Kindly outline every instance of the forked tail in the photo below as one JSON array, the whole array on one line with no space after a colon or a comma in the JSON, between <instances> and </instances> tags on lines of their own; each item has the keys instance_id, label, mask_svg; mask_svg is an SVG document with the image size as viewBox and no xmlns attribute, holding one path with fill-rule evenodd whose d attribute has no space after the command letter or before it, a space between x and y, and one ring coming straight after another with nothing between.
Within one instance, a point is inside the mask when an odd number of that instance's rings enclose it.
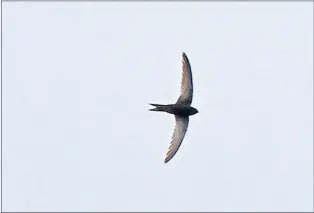
<instances>
[{"instance_id":1,"label":"forked tail","mask_svg":"<svg viewBox=\"0 0 314 213\"><path fill-rule=\"evenodd\" d=\"M154 106L157 108L149 109L149 111L164 111L164 106L166 105L156 104L151 104L150 102L150 105Z\"/></svg>"}]
</instances>

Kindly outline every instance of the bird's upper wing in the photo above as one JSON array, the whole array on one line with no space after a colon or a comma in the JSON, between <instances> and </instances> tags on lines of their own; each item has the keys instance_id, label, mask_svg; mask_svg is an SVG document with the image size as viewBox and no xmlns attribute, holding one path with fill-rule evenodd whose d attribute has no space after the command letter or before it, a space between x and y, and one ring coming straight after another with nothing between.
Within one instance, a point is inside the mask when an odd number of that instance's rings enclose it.
<instances>
[{"instance_id":1,"label":"bird's upper wing","mask_svg":"<svg viewBox=\"0 0 314 213\"><path fill-rule=\"evenodd\" d=\"M171 160L176 153L180 147L186 133L188 127L189 121L189 117L183 117L175 115L176 124L172 138L172 140L170 146L166 155L165 162L166 163Z\"/></svg>"},{"instance_id":2,"label":"bird's upper wing","mask_svg":"<svg viewBox=\"0 0 314 213\"><path fill-rule=\"evenodd\" d=\"M191 68L189 61L185 53L182 53L182 71L181 90L181 94L178 100L177 101L178 104L184 104L191 105L193 96L193 84Z\"/></svg>"}]
</instances>

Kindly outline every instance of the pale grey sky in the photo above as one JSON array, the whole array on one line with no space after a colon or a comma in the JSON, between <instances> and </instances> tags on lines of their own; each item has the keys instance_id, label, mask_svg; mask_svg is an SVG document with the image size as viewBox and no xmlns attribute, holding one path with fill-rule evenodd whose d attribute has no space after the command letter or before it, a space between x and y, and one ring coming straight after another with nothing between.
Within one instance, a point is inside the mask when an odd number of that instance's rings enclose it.
<instances>
[{"instance_id":1,"label":"pale grey sky","mask_svg":"<svg viewBox=\"0 0 314 213\"><path fill-rule=\"evenodd\" d=\"M3 211L312 211L313 204L313 3L281 3L199 2L195 3L147 2L120 3L106 2L20 2L16 3L3 2ZM148 112L148 103L171 103L176 101L180 90L181 54L183 50L189 56L194 78L194 105L200 113L192 117L186 137L177 155L167 164L162 163L170 141L175 119L169 114Z\"/></svg>"}]
</instances>

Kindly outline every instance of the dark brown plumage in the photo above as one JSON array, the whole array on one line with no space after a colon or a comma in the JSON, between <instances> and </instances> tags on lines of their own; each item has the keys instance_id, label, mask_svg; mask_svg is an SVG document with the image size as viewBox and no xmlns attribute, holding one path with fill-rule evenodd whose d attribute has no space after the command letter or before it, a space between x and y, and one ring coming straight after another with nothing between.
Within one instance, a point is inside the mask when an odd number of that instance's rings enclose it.
<instances>
[{"instance_id":1,"label":"dark brown plumage","mask_svg":"<svg viewBox=\"0 0 314 213\"><path fill-rule=\"evenodd\" d=\"M176 124L172 138L172 140L165 159L165 163L169 162L177 152L181 145L187 130L189 122L189 116L199 113L197 109L191 106L193 95L193 82L191 68L189 61L185 53L182 53L182 75L181 88L181 92L180 96L175 104L161 105L163 104L149 104L156 107L154 109L150 109L150 111L161 111L169 113L175 115Z\"/></svg>"}]
</instances>

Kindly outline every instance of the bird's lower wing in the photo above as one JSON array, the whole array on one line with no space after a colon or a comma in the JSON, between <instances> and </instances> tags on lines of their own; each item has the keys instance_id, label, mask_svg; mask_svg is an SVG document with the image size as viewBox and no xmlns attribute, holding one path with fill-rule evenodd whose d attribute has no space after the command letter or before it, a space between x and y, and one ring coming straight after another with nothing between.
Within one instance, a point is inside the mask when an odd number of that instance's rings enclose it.
<instances>
[{"instance_id":1,"label":"bird's lower wing","mask_svg":"<svg viewBox=\"0 0 314 213\"><path fill-rule=\"evenodd\" d=\"M171 160L176 153L180 147L181 145L187 130L189 122L189 117L183 117L175 115L176 124L172 138L172 140L170 146L166 155L165 162L166 163Z\"/></svg>"}]
</instances>

